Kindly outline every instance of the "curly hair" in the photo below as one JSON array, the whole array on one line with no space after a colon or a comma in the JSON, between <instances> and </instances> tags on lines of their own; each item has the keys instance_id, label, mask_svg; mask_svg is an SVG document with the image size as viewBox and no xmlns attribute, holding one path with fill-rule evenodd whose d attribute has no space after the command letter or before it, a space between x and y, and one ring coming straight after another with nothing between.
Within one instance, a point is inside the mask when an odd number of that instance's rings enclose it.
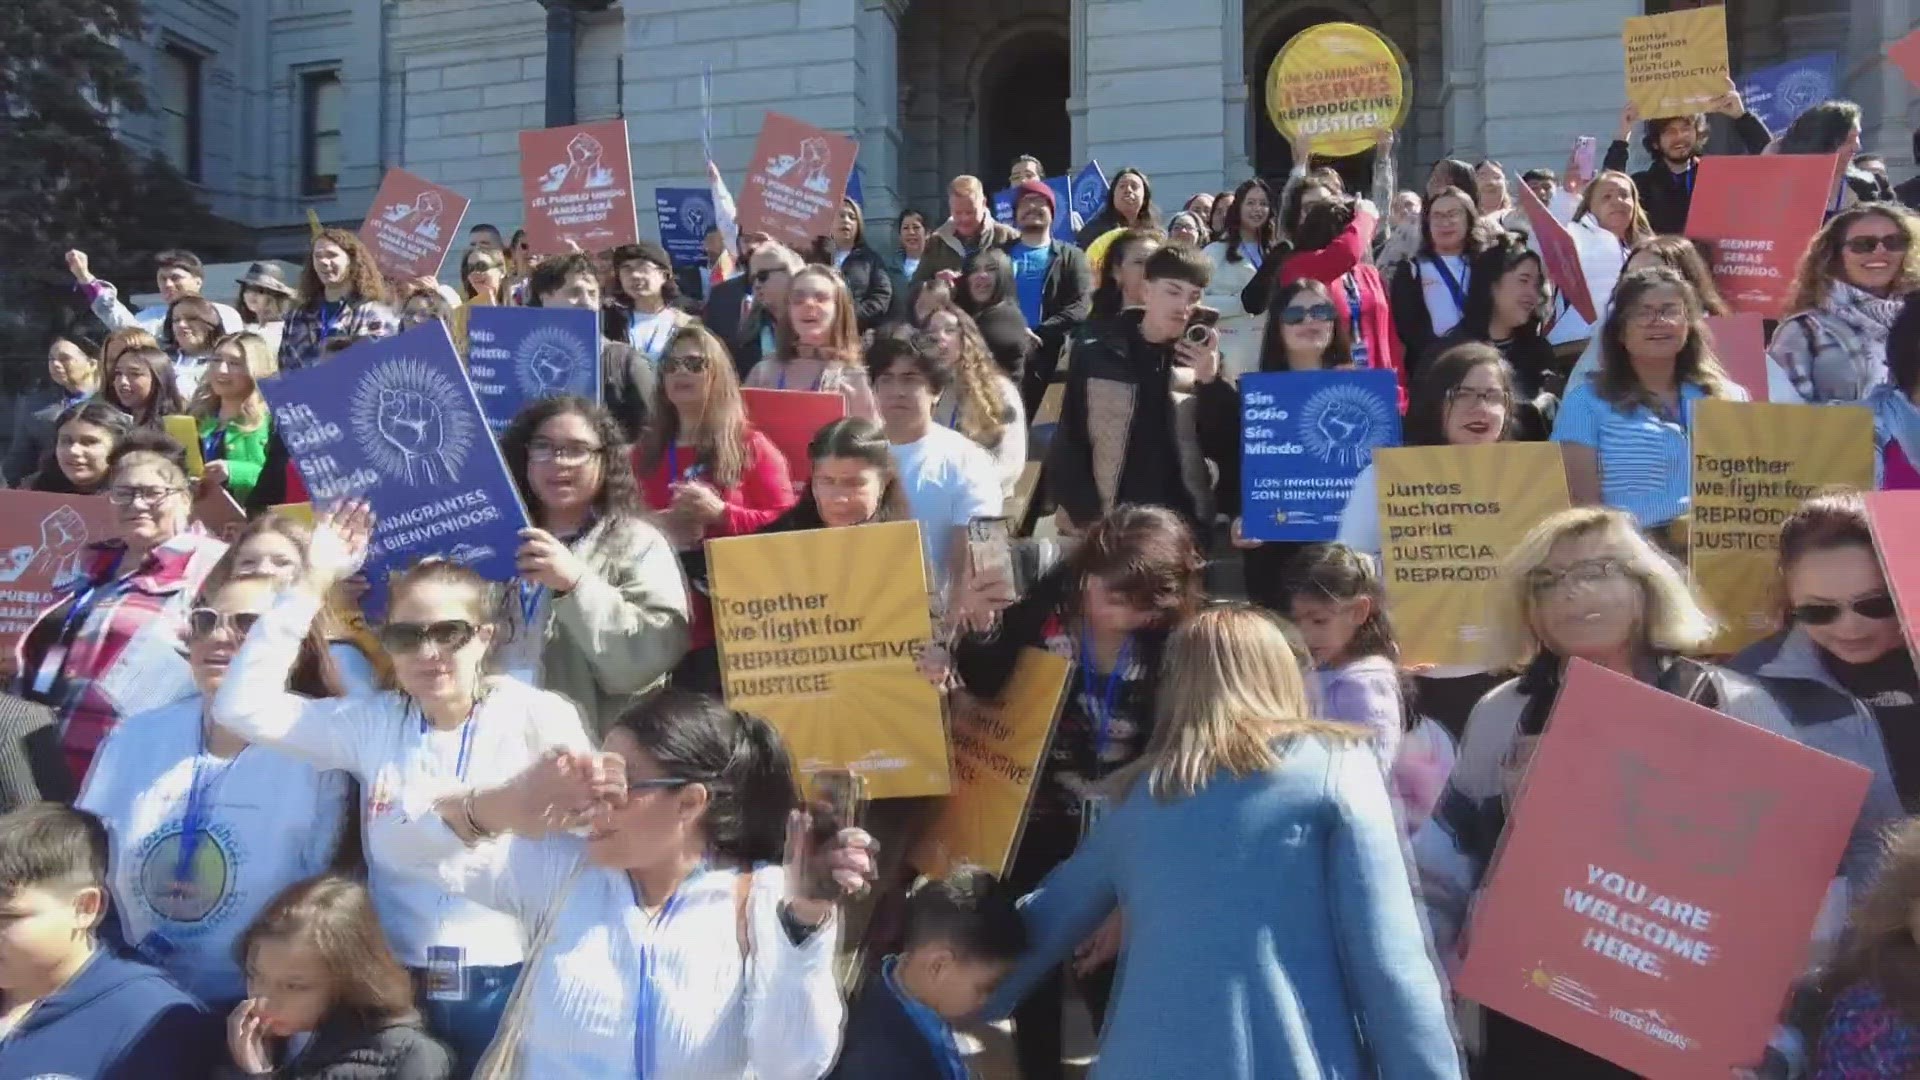
<instances>
[{"instance_id":1,"label":"curly hair","mask_svg":"<svg viewBox=\"0 0 1920 1080\"><path fill-rule=\"evenodd\" d=\"M1096 577L1143 612L1151 613L1156 626L1171 628L1198 612L1204 591L1205 560L1186 521L1176 512L1163 507L1122 504L1095 522L1066 562L1071 579L1082 583ZM1084 586L1070 592L1066 613L1074 620L1079 619Z\"/></svg>"},{"instance_id":2,"label":"curly hair","mask_svg":"<svg viewBox=\"0 0 1920 1080\"><path fill-rule=\"evenodd\" d=\"M1698 294L1678 271L1663 267L1640 270L1624 275L1616 286L1613 301L1599 332L1601 338L1599 370L1590 376L1593 389L1601 398L1616 406L1635 403L1652 404L1634 369L1624 341L1625 325L1638 300L1646 293L1664 287L1677 291L1685 302L1688 337L1676 359L1674 376L1677 383L1698 385L1712 397L1723 397L1733 383L1713 353Z\"/></svg>"},{"instance_id":3,"label":"curly hair","mask_svg":"<svg viewBox=\"0 0 1920 1080\"><path fill-rule=\"evenodd\" d=\"M605 407L573 394L544 399L522 409L500 438L501 453L524 501L537 519L541 506L528 478L530 443L546 422L570 414L582 418L593 430L600 445L601 482L593 500L593 511L602 518L618 515L639 516L640 504L627 445L619 425Z\"/></svg>"},{"instance_id":4,"label":"curly hair","mask_svg":"<svg viewBox=\"0 0 1920 1080\"><path fill-rule=\"evenodd\" d=\"M1873 886L1856 905L1833 960L1818 981L1818 999L1829 1010L1834 1000L1851 988L1865 983L1878 991L1885 1002L1909 1024L1920 1023L1920 944L1916 944L1910 921L1915 904L1920 901L1920 819L1910 819L1893 833Z\"/></svg>"},{"instance_id":5,"label":"curly hair","mask_svg":"<svg viewBox=\"0 0 1920 1080\"><path fill-rule=\"evenodd\" d=\"M302 268L297 305L302 309L325 301L325 290L314 267L312 255L313 247L322 242L332 243L346 253L349 259L347 297L354 302L390 302L391 298L385 281L371 253L354 233L339 228L326 228L314 237Z\"/></svg>"},{"instance_id":6,"label":"curly hair","mask_svg":"<svg viewBox=\"0 0 1920 1080\"><path fill-rule=\"evenodd\" d=\"M1870 203L1847 208L1827 222L1806 249L1797 268L1787 308L1789 315L1819 308L1826 300L1833 282L1843 271L1843 248L1848 232L1855 223L1872 216L1881 217L1896 225L1906 237L1907 249L1901 256L1901 264L1890 289L1890 295L1900 295L1920 290L1920 217L1898 204Z\"/></svg>"},{"instance_id":7,"label":"curly hair","mask_svg":"<svg viewBox=\"0 0 1920 1080\"><path fill-rule=\"evenodd\" d=\"M956 428L973 442L990 449L1000 444L1009 422L997 381L1003 377L977 324L972 317L949 297L936 302L923 322L930 325L935 316L944 314L954 319L960 339L955 366L958 409Z\"/></svg>"}]
</instances>

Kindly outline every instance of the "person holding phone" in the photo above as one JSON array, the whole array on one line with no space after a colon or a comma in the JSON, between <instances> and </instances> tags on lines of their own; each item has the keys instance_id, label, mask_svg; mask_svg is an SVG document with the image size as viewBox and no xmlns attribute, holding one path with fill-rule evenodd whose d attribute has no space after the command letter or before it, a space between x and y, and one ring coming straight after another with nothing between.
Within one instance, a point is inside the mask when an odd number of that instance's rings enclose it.
<instances>
[{"instance_id":1,"label":"person holding phone","mask_svg":"<svg viewBox=\"0 0 1920 1080\"><path fill-rule=\"evenodd\" d=\"M1689 115L1645 118L1642 143L1653 159L1647 168L1630 176L1639 193L1639 200L1654 234L1682 234L1691 206L1700 160L1709 141L1708 117L1715 113L1730 118L1742 152L1756 155L1766 150L1773 138L1764 121L1746 109L1743 99L1729 77L1723 94L1709 103L1708 111ZM1630 137L1635 124L1642 119L1636 107L1630 104L1623 109L1618 133L1608 149L1601 169L1625 173L1628 163ZM1590 138L1586 152L1584 180L1593 178ZM1575 158L1581 157L1576 143Z\"/></svg>"},{"instance_id":2,"label":"person holding phone","mask_svg":"<svg viewBox=\"0 0 1920 1080\"><path fill-rule=\"evenodd\" d=\"M1187 245L1167 245L1147 259L1145 307L1123 311L1110 321L1089 325L1071 354L1061 421L1050 448L1046 474L1066 532L1079 532L1116 506L1126 504L1167 506L1185 517L1197 536L1206 537L1212 520L1211 481L1187 405L1196 367L1220 365L1217 332L1209 328L1189 340L1188 329L1212 275L1211 264L1203 253ZM1183 426L1194 437L1182 438Z\"/></svg>"}]
</instances>

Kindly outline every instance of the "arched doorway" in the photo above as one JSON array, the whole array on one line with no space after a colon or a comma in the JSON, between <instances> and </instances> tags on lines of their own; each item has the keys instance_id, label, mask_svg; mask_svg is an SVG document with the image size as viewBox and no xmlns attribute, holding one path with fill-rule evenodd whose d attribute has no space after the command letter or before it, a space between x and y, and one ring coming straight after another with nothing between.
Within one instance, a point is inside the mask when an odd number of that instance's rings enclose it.
<instances>
[{"instance_id":1,"label":"arched doorway","mask_svg":"<svg viewBox=\"0 0 1920 1080\"><path fill-rule=\"evenodd\" d=\"M985 56L976 85L976 99L979 103L979 150L975 170L991 192L1003 186L1014 158L1024 154L1038 157L1052 175L1071 173L1071 125L1066 105L1070 90L1071 55L1067 39L1048 31L1024 33L998 44Z\"/></svg>"},{"instance_id":2,"label":"arched doorway","mask_svg":"<svg viewBox=\"0 0 1920 1080\"><path fill-rule=\"evenodd\" d=\"M1294 165L1292 147L1268 118L1266 86L1268 72L1281 49L1298 33L1318 24L1330 22L1360 22L1371 25L1371 21L1358 19L1351 13L1327 7L1310 6L1290 11L1270 24L1248 56L1248 117L1253 129L1249 144L1256 174L1276 183L1283 182ZM1337 160L1330 163L1341 175L1349 190L1365 194L1370 188L1376 151L1371 151Z\"/></svg>"}]
</instances>

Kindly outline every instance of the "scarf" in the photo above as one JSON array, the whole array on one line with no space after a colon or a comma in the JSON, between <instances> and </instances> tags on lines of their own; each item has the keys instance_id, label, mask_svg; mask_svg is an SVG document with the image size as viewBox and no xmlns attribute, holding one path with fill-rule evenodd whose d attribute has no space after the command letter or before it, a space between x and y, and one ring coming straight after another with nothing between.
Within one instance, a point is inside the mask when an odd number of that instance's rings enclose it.
<instances>
[{"instance_id":1,"label":"scarf","mask_svg":"<svg viewBox=\"0 0 1920 1080\"><path fill-rule=\"evenodd\" d=\"M1883 298L1877 297L1837 279L1819 310L1817 321L1820 331L1835 342L1838 350L1850 360L1863 389L1885 381L1885 345L1891 325L1903 305L1904 297Z\"/></svg>"},{"instance_id":2,"label":"scarf","mask_svg":"<svg viewBox=\"0 0 1920 1080\"><path fill-rule=\"evenodd\" d=\"M1865 403L1872 410L1876 446L1883 454L1888 441L1897 442L1908 461L1920 468L1920 411L1908 396L1892 383L1879 383L1868 392Z\"/></svg>"}]
</instances>

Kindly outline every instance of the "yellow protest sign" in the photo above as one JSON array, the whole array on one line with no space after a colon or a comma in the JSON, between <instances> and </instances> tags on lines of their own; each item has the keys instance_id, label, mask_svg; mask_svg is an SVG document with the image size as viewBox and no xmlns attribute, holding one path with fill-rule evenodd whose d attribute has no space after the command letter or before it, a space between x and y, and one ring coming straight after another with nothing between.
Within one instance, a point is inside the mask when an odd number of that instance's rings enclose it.
<instances>
[{"instance_id":1,"label":"yellow protest sign","mask_svg":"<svg viewBox=\"0 0 1920 1080\"><path fill-rule=\"evenodd\" d=\"M1294 36L1278 53L1267 74L1266 99L1269 119L1287 137L1311 136L1313 153L1341 157L1373 149L1379 134L1400 127L1409 105L1406 65L1394 43L1362 25L1335 22L1315 25Z\"/></svg>"},{"instance_id":2,"label":"yellow protest sign","mask_svg":"<svg viewBox=\"0 0 1920 1080\"><path fill-rule=\"evenodd\" d=\"M197 479L204 474L204 462L197 421L193 416L180 414L162 416L162 427L166 434L180 444L185 452L188 476Z\"/></svg>"},{"instance_id":3,"label":"yellow protest sign","mask_svg":"<svg viewBox=\"0 0 1920 1080\"><path fill-rule=\"evenodd\" d=\"M932 625L919 526L909 521L711 540L706 545L712 601L725 695L730 707L763 716L779 730L800 772L846 767L862 774L874 798L939 795L950 790L947 745L938 692L915 668L915 651L931 641Z\"/></svg>"},{"instance_id":4,"label":"yellow protest sign","mask_svg":"<svg viewBox=\"0 0 1920 1080\"><path fill-rule=\"evenodd\" d=\"M982 701L967 695L956 696L952 719L954 788L915 848L910 862L922 873L937 878L959 863L973 863L1001 876L1007 872L1024 825L1039 769L1067 691L1071 662L1040 649L1023 649L998 701Z\"/></svg>"},{"instance_id":5,"label":"yellow protest sign","mask_svg":"<svg viewBox=\"0 0 1920 1080\"><path fill-rule=\"evenodd\" d=\"M1627 17L1621 34L1625 53L1627 99L1646 119L1704 112L1708 104L1729 90L1728 48L1724 6L1716 4L1652 15Z\"/></svg>"},{"instance_id":6,"label":"yellow protest sign","mask_svg":"<svg viewBox=\"0 0 1920 1080\"><path fill-rule=\"evenodd\" d=\"M1803 500L1834 488L1870 490L1874 482L1872 414L1862 406L1795 405L1704 400L1695 405L1692 424L1692 497L1688 546L1689 565L1695 582L1724 628L1706 652L1731 653L1777 630L1780 605L1776 582L1777 543L1781 525Z\"/></svg>"},{"instance_id":7,"label":"yellow protest sign","mask_svg":"<svg viewBox=\"0 0 1920 1080\"><path fill-rule=\"evenodd\" d=\"M324 230L324 226L315 211L309 207L306 212L306 216L309 227L311 239L317 239Z\"/></svg>"},{"instance_id":8,"label":"yellow protest sign","mask_svg":"<svg viewBox=\"0 0 1920 1080\"><path fill-rule=\"evenodd\" d=\"M1536 523L1571 504L1560 447L1550 443L1499 443L1487 445L1381 448L1374 455L1380 511L1384 583L1406 663L1477 665L1486 661L1485 609L1504 557Z\"/></svg>"}]
</instances>

